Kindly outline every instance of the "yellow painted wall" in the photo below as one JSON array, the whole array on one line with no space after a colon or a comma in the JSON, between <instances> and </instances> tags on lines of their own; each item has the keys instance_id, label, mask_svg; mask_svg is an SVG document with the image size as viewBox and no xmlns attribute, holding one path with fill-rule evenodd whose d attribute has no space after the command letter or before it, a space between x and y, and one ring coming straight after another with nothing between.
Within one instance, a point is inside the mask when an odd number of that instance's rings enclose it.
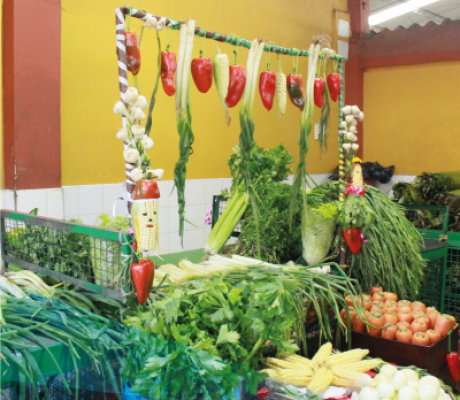
<instances>
[{"instance_id":1,"label":"yellow painted wall","mask_svg":"<svg viewBox=\"0 0 460 400\"><path fill-rule=\"evenodd\" d=\"M368 161L378 161L385 166L392 164L396 165L396 174L414 175L424 172L460 170L460 125L458 121L460 106L460 62L438 63L370 70L365 73L364 96L364 110L365 114L364 127L364 158Z\"/></svg>"},{"instance_id":2,"label":"yellow painted wall","mask_svg":"<svg viewBox=\"0 0 460 400\"><path fill-rule=\"evenodd\" d=\"M115 140L115 133L121 126L121 119L112 112L113 103L119 98L115 46L115 9L121 5L120 0L62 0L62 105L62 185L73 185L119 182L124 180L124 166L122 158L122 142ZM197 25L209 30L238 35L249 39L260 37L287 47L308 48L312 34L325 33L333 37L333 45L337 43L335 9L346 9L347 0L323 0L317 1L287 0L159 0L155 1L139 0L131 4L157 15L170 16L177 20L195 17ZM238 143L239 125L237 108L232 110L232 125L227 127L217 93L214 88L206 94L199 93L192 83L192 108L193 128L196 138L193 154L189 161L187 179L230 177L229 169L226 163L232 147ZM176 130L174 98L167 97L160 89L154 111L154 125L151 136L156 145L149 153L152 159L152 168L165 168L165 179L172 179L174 166L178 156L178 134ZM279 117L276 109L266 112L258 96L255 103L255 137L259 146L270 147L283 143L296 156L298 152L298 137L301 113L293 106L289 106L285 117ZM139 80L140 91L149 98L152 90L156 71L157 46L154 31L146 30L141 47L142 65ZM308 170L312 173L331 172L337 163L336 117L338 105L333 105L330 144L328 154L321 160L318 143L312 135ZM206 45L206 56L212 56L216 49L216 42L207 40ZM288 74L292 69L291 57L283 57L283 69ZM178 33L173 32L172 50L178 51ZM246 64L247 49L240 50L239 63ZM306 75L307 59L302 57L299 70ZM221 43L221 50L230 55L234 47ZM138 30L142 23L133 18L131 28ZM196 38L194 51L198 55L201 39ZM166 45L166 31L161 33L162 45ZM272 66L276 66L276 57L272 56Z\"/></svg>"}]
</instances>

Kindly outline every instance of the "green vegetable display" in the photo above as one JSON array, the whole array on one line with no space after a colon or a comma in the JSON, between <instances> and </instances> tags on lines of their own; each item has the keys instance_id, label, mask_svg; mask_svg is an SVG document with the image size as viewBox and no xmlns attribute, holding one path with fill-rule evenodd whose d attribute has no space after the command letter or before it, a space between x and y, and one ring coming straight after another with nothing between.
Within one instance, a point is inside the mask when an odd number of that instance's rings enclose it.
<instances>
[{"instance_id":1,"label":"green vegetable display","mask_svg":"<svg viewBox=\"0 0 460 400\"><path fill-rule=\"evenodd\" d=\"M397 182L393 187L393 191L394 199L400 204L411 204L437 206L445 206L449 207L448 231L460 232L460 171L446 173L424 173L416 178L414 183ZM434 215L428 210L418 210L417 213L411 216L411 220L418 229L438 229L442 225L444 221L442 217Z\"/></svg>"}]
</instances>

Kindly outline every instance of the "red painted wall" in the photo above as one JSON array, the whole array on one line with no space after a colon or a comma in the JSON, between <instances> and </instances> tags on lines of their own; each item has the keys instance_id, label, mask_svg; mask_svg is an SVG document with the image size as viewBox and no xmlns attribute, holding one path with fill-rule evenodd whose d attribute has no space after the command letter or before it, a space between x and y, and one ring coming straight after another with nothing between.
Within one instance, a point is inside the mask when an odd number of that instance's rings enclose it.
<instances>
[{"instance_id":1,"label":"red painted wall","mask_svg":"<svg viewBox=\"0 0 460 400\"><path fill-rule=\"evenodd\" d=\"M60 95L60 66L61 0L13 0L4 2L3 17L3 87L5 187L13 190L15 186L15 167L16 169L16 189L31 189L57 187L61 186Z\"/></svg>"}]
</instances>

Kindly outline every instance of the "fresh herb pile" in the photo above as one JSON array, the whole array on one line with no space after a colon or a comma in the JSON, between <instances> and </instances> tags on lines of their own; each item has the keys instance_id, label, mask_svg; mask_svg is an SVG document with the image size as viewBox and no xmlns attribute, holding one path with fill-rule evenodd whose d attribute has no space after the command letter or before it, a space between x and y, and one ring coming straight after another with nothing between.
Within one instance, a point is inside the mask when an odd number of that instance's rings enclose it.
<instances>
[{"instance_id":1,"label":"fresh herb pile","mask_svg":"<svg viewBox=\"0 0 460 400\"><path fill-rule=\"evenodd\" d=\"M292 224L292 230L289 221L290 214L289 209L292 193L292 186L287 184L275 183L261 187L258 193L260 200L259 212L260 216L260 243L258 243L255 234L255 222L252 208L247 209L240 234L235 248L231 251L236 254L252 257L258 257L258 245L260 245L260 259L271 263L282 264L297 260L302 254L302 248L300 226L300 198L298 205Z\"/></svg>"},{"instance_id":2,"label":"fresh herb pile","mask_svg":"<svg viewBox=\"0 0 460 400\"><path fill-rule=\"evenodd\" d=\"M386 290L397 294L401 298L406 298L410 300L415 300L423 277L425 265L420 252L421 235L410 221L405 217L403 208L391 201L387 195L381 191L370 186L366 186L366 193L364 197L368 207L375 213L375 222L366 230L365 237L368 242L363 242L360 252L355 255L347 251L347 263L351 268L351 275L359 281L365 291L369 291L374 286L382 286ZM342 235L338 232L336 241L337 245Z\"/></svg>"},{"instance_id":3,"label":"fresh herb pile","mask_svg":"<svg viewBox=\"0 0 460 400\"><path fill-rule=\"evenodd\" d=\"M31 385L34 399L39 399L43 398L39 391L39 386L46 399L50 400L50 394L43 375L34 357L29 353L32 348L40 348L47 353L69 393L71 393L68 383L58 363L45 342L44 337L58 342L66 349L74 366L76 374L76 385L74 389L78 393L79 386L78 363L77 358L86 357L97 373L102 375L104 386L108 383L120 394L119 383L116 378L112 362L121 360L122 350L114 350L125 337L123 325L74 306L33 293L29 293L29 298L19 299L0 291L0 301L1 307L0 322L2 330L1 353L10 363L5 373L11 368L17 368L25 377ZM25 397L25 385L20 385L20 399Z\"/></svg>"},{"instance_id":4,"label":"fresh herb pile","mask_svg":"<svg viewBox=\"0 0 460 400\"><path fill-rule=\"evenodd\" d=\"M127 354L122 361L121 375L132 383L131 391L152 400L172 399L183 400L213 400L223 398L234 399L235 387L247 377L252 382L257 382L261 380L262 374L229 362L207 352L182 344L173 340L170 341L139 329L131 328L126 339L122 344Z\"/></svg>"},{"instance_id":5,"label":"fresh herb pile","mask_svg":"<svg viewBox=\"0 0 460 400\"><path fill-rule=\"evenodd\" d=\"M414 183L397 182L393 187L394 200L401 204L411 204L449 207L448 231L460 232L460 170L448 173L424 173L416 178ZM442 216L434 214L428 210L417 210L417 213L410 213L411 220L418 229L438 229L444 222Z\"/></svg>"}]
</instances>

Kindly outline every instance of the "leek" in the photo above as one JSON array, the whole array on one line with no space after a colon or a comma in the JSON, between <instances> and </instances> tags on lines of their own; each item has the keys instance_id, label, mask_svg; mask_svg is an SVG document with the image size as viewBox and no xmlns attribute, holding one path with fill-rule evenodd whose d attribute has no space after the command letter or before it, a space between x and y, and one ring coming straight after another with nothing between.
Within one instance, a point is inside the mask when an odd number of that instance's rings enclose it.
<instances>
[{"instance_id":1,"label":"leek","mask_svg":"<svg viewBox=\"0 0 460 400\"><path fill-rule=\"evenodd\" d=\"M313 125L314 103L314 82L319 56L321 49L321 40L315 39L310 46L308 62L309 66L306 87L306 103L301 115L301 126L299 138L299 162L293 184L290 208L290 214L291 224L297 203L297 199L300 193L302 197L302 242L305 243L305 230L303 226L308 221L307 208L306 183L306 158L308 151L308 141Z\"/></svg>"},{"instance_id":2,"label":"leek","mask_svg":"<svg viewBox=\"0 0 460 400\"><path fill-rule=\"evenodd\" d=\"M176 74L176 109L177 127L180 138L179 146L180 152L180 157L175 167L174 176L174 180L178 198L179 228L179 235L183 241L185 214L185 195L186 165L192 152L192 146L194 139L193 132L191 126L190 99L190 77L195 25L195 19L190 19L186 22L181 24L180 29L180 40L178 56L178 66Z\"/></svg>"},{"instance_id":3,"label":"leek","mask_svg":"<svg viewBox=\"0 0 460 400\"><path fill-rule=\"evenodd\" d=\"M243 183L235 187L231 196L223 213L209 235L205 248L208 253L214 254L219 252L226 242L237 224L244 214L250 201L254 211L254 215L257 215L256 193L250 176L249 167L251 156L251 152L255 144L253 136L254 130L254 125L252 120L253 112L253 107L260 61L265 45L261 40L255 39L252 43L248 56L246 71L247 75L247 79L240 114L241 131L240 136L241 170L243 174L244 184ZM256 217L256 235L259 236L258 221Z\"/></svg>"}]
</instances>

